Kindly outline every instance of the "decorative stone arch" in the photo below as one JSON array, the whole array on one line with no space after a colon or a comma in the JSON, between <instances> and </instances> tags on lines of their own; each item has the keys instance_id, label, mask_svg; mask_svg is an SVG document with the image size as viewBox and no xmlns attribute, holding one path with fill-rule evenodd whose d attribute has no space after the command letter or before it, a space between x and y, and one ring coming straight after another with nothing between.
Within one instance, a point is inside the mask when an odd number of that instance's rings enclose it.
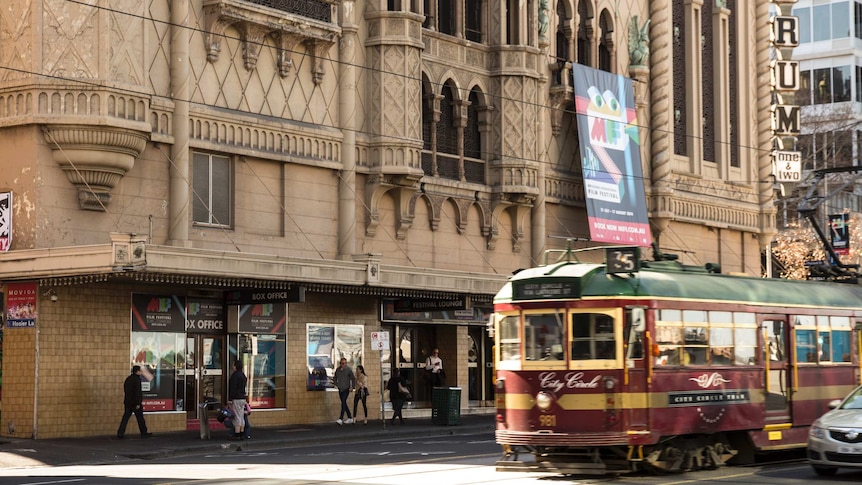
<instances>
[{"instance_id":1,"label":"decorative stone arch","mask_svg":"<svg viewBox=\"0 0 862 485\"><path fill-rule=\"evenodd\" d=\"M441 208L441 202L434 197L428 195L423 192L415 194L411 201L410 208L411 214L415 215L416 204L421 198L427 204L429 211L429 225L432 231L436 231L439 227Z\"/></svg>"},{"instance_id":2,"label":"decorative stone arch","mask_svg":"<svg viewBox=\"0 0 862 485\"><path fill-rule=\"evenodd\" d=\"M372 237L376 235L376 231L380 221L379 210L379 203L385 195L391 192L397 209L396 218L396 239L401 240L405 239L408 230L411 226L413 221L415 205L413 199L419 188L402 177L379 174L369 177L367 184L366 197L366 204L368 208L368 214L366 226L366 235Z\"/></svg>"},{"instance_id":3,"label":"decorative stone arch","mask_svg":"<svg viewBox=\"0 0 862 485\"><path fill-rule=\"evenodd\" d=\"M488 238L488 249L493 250L496 246L496 240L499 236L499 226L492 221L501 220L504 214L510 219L512 228L511 240L512 242L512 251L519 254L521 250L521 244L525 236L525 229L532 207L526 201L512 202L505 200L499 200L491 205L492 222L490 228Z\"/></svg>"}]
</instances>

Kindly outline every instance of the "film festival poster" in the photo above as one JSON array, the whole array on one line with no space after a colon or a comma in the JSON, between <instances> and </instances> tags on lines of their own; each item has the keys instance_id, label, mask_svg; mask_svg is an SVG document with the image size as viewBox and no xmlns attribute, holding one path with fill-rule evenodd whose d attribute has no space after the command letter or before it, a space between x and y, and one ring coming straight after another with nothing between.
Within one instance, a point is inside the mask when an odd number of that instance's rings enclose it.
<instances>
[{"instance_id":1,"label":"film festival poster","mask_svg":"<svg viewBox=\"0 0 862 485\"><path fill-rule=\"evenodd\" d=\"M591 241L642 246L649 246L651 242L640 153L639 134L631 79L576 64L573 67L573 79L583 173L585 194Z\"/></svg>"}]
</instances>

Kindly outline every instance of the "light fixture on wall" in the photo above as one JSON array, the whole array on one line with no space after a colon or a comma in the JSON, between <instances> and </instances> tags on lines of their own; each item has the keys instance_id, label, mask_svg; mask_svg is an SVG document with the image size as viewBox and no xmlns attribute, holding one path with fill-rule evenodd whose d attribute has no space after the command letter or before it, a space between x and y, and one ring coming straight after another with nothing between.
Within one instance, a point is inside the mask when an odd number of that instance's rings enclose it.
<instances>
[{"instance_id":1,"label":"light fixture on wall","mask_svg":"<svg viewBox=\"0 0 862 485\"><path fill-rule=\"evenodd\" d=\"M49 288L43 292L42 296L47 297L53 302L57 302L58 300L59 299L55 289L51 288Z\"/></svg>"}]
</instances>

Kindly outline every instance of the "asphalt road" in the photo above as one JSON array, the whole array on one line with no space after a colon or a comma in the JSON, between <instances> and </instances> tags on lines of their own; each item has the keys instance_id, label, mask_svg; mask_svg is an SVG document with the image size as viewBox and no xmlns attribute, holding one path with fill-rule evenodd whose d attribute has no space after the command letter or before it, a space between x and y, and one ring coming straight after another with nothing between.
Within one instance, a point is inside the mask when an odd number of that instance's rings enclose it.
<instances>
[{"instance_id":1,"label":"asphalt road","mask_svg":"<svg viewBox=\"0 0 862 485\"><path fill-rule=\"evenodd\" d=\"M617 477L566 477L541 473L497 472L494 465L501 453L490 432L481 434L411 439L381 439L341 444L330 443L304 447L245 451L229 451L156 460L130 460L125 463L24 468L8 468L0 470L0 485L37 485L70 484L92 485L129 484L135 485L166 484L184 485L221 484L306 484L443 485L482 484L516 485L537 484L554 485L559 483L632 485L732 484L825 484L862 482L862 472L841 471L837 476L825 479L817 476L805 462L795 461L746 467L726 467L715 470L676 475L655 476L642 474Z\"/></svg>"}]
</instances>

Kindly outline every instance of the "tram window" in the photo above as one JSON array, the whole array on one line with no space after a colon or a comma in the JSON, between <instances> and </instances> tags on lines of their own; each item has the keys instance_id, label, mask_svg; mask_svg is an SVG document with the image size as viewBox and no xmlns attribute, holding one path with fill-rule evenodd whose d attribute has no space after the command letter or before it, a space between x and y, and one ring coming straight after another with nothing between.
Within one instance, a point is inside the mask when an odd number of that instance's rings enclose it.
<instances>
[{"instance_id":1,"label":"tram window","mask_svg":"<svg viewBox=\"0 0 862 485\"><path fill-rule=\"evenodd\" d=\"M500 361L520 361L519 319L518 315L510 315L502 318L499 322L499 339Z\"/></svg>"},{"instance_id":2,"label":"tram window","mask_svg":"<svg viewBox=\"0 0 862 485\"><path fill-rule=\"evenodd\" d=\"M785 350L787 342L784 327L784 321L775 321L764 321L764 327L767 332L767 339L768 357L771 362L786 362ZM740 342L738 334L735 342Z\"/></svg>"},{"instance_id":3,"label":"tram window","mask_svg":"<svg viewBox=\"0 0 862 485\"><path fill-rule=\"evenodd\" d=\"M756 365L757 333L756 327L734 327L734 365ZM771 338L770 343L770 355L774 355L776 360L783 360L783 334L778 337ZM775 343L780 341L782 343Z\"/></svg>"},{"instance_id":4,"label":"tram window","mask_svg":"<svg viewBox=\"0 0 862 485\"><path fill-rule=\"evenodd\" d=\"M832 335L832 352L833 362L851 362L851 342L850 331L833 330Z\"/></svg>"},{"instance_id":5,"label":"tram window","mask_svg":"<svg viewBox=\"0 0 862 485\"><path fill-rule=\"evenodd\" d=\"M560 361L564 359L563 350L563 314L559 313L549 314L524 314L525 360L542 361Z\"/></svg>"},{"instance_id":6,"label":"tram window","mask_svg":"<svg viewBox=\"0 0 862 485\"><path fill-rule=\"evenodd\" d=\"M614 320L610 315L594 313L577 313L572 315L572 325L571 360L616 360L616 343L614 333Z\"/></svg>"},{"instance_id":7,"label":"tram window","mask_svg":"<svg viewBox=\"0 0 862 485\"><path fill-rule=\"evenodd\" d=\"M832 362L832 357L831 332L821 331L820 330L818 334L819 362Z\"/></svg>"},{"instance_id":8,"label":"tram window","mask_svg":"<svg viewBox=\"0 0 862 485\"><path fill-rule=\"evenodd\" d=\"M644 350L643 347L643 334L645 326L645 317L643 308L634 308L626 311L626 330L623 334L628 336L627 349L627 359L642 359Z\"/></svg>"},{"instance_id":9,"label":"tram window","mask_svg":"<svg viewBox=\"0 0 862 485\"><path fill-rule=\"evenodd\" d=\"M709 343L710 347L709 358L709 364L718 366L733 365L733 330L729 327L712 327L710 330L710 338ZM723 312L728 314L729 318L729 312Z\"/></svg>"},{"instance_id":10,"label":"tram window","mask_svg":"<svg viewBox=\"0 0 862 485\"><path fill-rule=\"evenodd\" d=\"M816 332L814 330L796 329L796 354L798 362L805 363L817 363L817 350L815 336Z\"/></svg>"}]
</instances>

